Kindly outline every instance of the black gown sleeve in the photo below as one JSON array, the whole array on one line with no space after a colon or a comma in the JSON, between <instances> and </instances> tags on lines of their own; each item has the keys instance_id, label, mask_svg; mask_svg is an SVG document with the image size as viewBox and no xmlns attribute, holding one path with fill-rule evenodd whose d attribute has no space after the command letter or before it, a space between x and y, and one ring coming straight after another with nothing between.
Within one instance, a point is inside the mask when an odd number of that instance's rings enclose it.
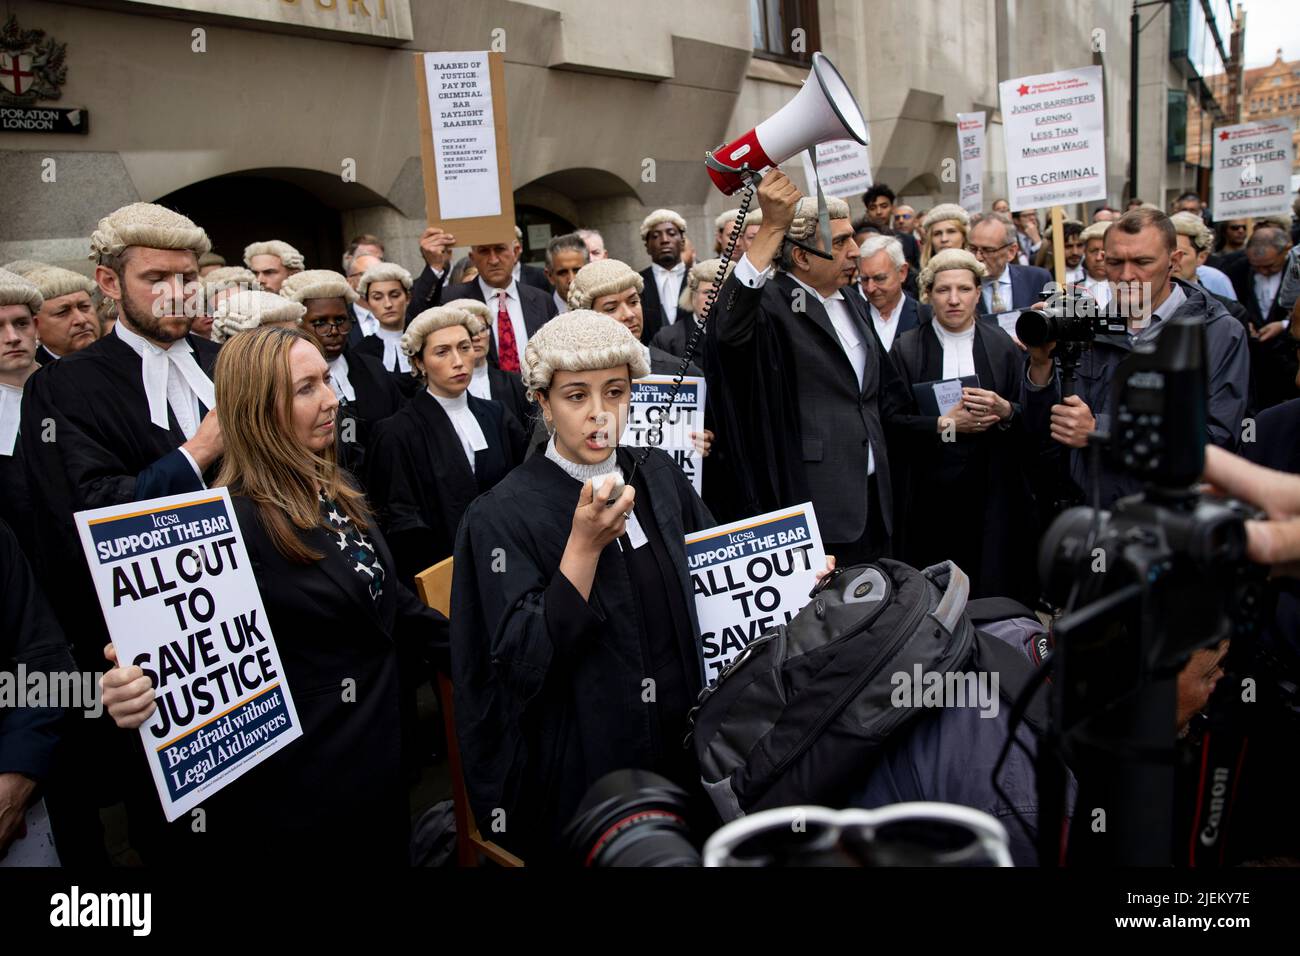
<instances>
[{"instance_id":1,"label":"black gown sleeve","mask_svg":"<svg viewBox=\"0 0 1300 956\"><path fill-rule=\"evenodd\" d=\"M93 394L64 394L49 369L37 373L30 379L23 399L21 435L30 484L51 482L56 489L65 483L72 500L66 503L75 511L200 490L204 483L184 454L177 447L137 473L128 468L116 452L100 440L110 429L95 419L98 413Z\"/></svg>"},{"instance_id":2,"label":"black gown sleeve","mask_svg":"<svg viewBox=\"0 0 1300 956\"><path fill-rule=\"evenodd\" d=\"M11 529L0 520L0 666L14 674L22 664L27 673L75 672L77 668L66 640ZM0 773L20 773L39 782L49 776L65 710L52 707L0 707Z\"/></svg>"}]
</instances>

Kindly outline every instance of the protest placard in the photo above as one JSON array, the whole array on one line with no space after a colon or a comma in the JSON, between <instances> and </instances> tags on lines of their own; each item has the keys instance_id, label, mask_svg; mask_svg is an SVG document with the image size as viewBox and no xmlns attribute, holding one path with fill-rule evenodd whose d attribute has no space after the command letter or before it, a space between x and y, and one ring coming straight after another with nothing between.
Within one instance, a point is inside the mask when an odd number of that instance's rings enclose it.
<instances>
[{"instance_id":1,"label":"protest placard","mask_svg":"<svg viewBox=\"0 0 1300 956\"><path fill-rule=\"evenodd\" d=\"M659 447L671 456L691 481L697 494L701 493L702 459L690 436L691 431L703 431L707 383L699 376L685 376L670 409L666 409L676 376L648 376L634 381L627 421L623 428L621 444L634 447ZM662 426L657 432L653 426L662 422Z\"/></svg>"},{"instance_id":2,"label":"protest placard","mask_svg":"<svg viewBox=\"0 0 1300 956\"><path fill-rule=\"evenodd\" d=\"M426 52L414 56L421 135L421 153L427 222L454 234L461 245L507 242L514 240L514 205L508 144L503 53L475 52Z\"/></svg>"},{"instance_id":3,"label":"protest placard","mask_svg":"<svg viewBox=\"0 0 1300 956\"><path fill-rule=\"evenodd\" d=\"M75 513L75 520L108 629L122 665L138 664L154 684L157 710L139 729L167 819L172 821L298 737L302 731L227 490L220 488Z\"/></svg>"},{"instance_id":4,"label":"protest placard","mask_svg":"<svg viewBox=\"0 0 1300 956\"><path fill-rule=\"evenodd\" d=\"M957 113L957 126L959 153L960 184L959 205L973 215L983 212L983 185L986 127L986 113L981 111L970 113Z\"/></svg>"},{"instance_id":5,"label":"protest placard","mask_svg":"<svg viewBox=\"0 0 1300 956\"><path fill-rule=\"evenodd\" d=\"M686 536L687 558L701 634L701 651L707 683L712 686L723 669L752 641L776 625L785 623L806 605L818 571L825 567L826 558L812 503L796 506Z\"/></svg>"},{"instance_id":6,"label":"protest placard","mask_svg":"<svg viewBox=\"0 0 1300 956\"><path fill-rule=\"evenodd\" d=\"M817 168L815 177L812 163L806 150L802 154L809 195L816 195L816 186L819 179L825 195L843 198L860 195L872 185L870 146L861 144L853 140L835 140L816 145Z\"/></svg>"},{"instance_id":7,"label":"protest placard","mask_svg":"<svg viewBox=\"0 0 1300 956\"><path fill-rule=\"evenodd\" d=\"M1290 216L1292 195L1290 189L1293 161L1293 139L1295 123L1289 116L1280 118L1215 128L1214 136L1211 210L1215 221L1276 215Z\"/></svg>"},{"instance_id":8,"label":"protest placard","mask_svg":"<svg viewBox=\"0 0 1300 956\"><path fill-rule=\"evenodd\" d=\"M1007 170L1008 197L1012 210L1078 203L1107 198L1106 185L1102 67L1090 67L1025 77L1001 83L999 87Z\"/></svg>"}]
</instances>

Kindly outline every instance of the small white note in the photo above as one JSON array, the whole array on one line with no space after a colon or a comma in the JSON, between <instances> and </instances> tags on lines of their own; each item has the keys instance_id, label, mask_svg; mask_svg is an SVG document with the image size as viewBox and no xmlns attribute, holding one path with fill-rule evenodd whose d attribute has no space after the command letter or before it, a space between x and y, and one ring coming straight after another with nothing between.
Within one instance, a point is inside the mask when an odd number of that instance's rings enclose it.
<instances>
[{"instance_id":1,"label":"small white note","mask_svg":"<svg viewBox=\"0 0 1300 956\"><path fill-rule=\"evenodd\" d=\"M945 414L962 400L963 385L960 379L954 379L934 383L932 386L938 408L941 414Z\"/></svg>"}]
</instances>

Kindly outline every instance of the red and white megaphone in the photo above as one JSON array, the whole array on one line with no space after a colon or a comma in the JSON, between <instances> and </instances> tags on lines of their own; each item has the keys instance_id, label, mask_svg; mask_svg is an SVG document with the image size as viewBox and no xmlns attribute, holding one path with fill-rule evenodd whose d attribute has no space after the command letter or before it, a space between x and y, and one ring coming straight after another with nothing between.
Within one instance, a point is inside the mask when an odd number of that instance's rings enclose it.
<instances>
[{"instance_id":1,"label":"red and white megaphone","mask_svg":"<svg viewBox=\"0 0 1300 956\"><path fill-rule=\"evenodd\" d=\"M867 123L853 95L842 77L827 57L815 51L811 70L800 91L787 105L739 138L706 154L706 164L714 184L724 193L729 195L744 187L747 177L779 164L800 152L827 141L850 138L863 145L868 143Z\"/></svg>"}]
</instances>

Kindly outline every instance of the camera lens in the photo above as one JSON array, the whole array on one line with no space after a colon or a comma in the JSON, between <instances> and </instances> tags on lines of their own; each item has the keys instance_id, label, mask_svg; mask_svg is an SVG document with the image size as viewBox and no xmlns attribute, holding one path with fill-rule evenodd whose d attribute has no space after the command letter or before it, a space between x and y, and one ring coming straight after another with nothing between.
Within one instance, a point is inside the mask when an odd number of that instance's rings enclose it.
<instances>
[{"instance_id":1,"label":"camera lens","mask_svg":"<svg viewBox=\"0 0 1300 956\"><path fill-rule=\"evenodd\" d=\"M1040 347L1049 342L1058 340L1060 336L1055 318L1045 312L1037 310L1026 310L1021 312L1016 324L1016 336L1024 345L1032 347Z\"/></svg>"},{"instance_id":2,"label":"camera lens","mask_svg":"<svg viewBox=\"0 0 1300 956\"><path fill-rule=\"evenodd\" d=\"M625 769L606 774L589 789L564 834L565 842L575 860L587 867L696 867L701 865L700 853L691 841L689 828L686 822L687 793L666 778L645 770Z\"/></svg>"}]
</instances>

